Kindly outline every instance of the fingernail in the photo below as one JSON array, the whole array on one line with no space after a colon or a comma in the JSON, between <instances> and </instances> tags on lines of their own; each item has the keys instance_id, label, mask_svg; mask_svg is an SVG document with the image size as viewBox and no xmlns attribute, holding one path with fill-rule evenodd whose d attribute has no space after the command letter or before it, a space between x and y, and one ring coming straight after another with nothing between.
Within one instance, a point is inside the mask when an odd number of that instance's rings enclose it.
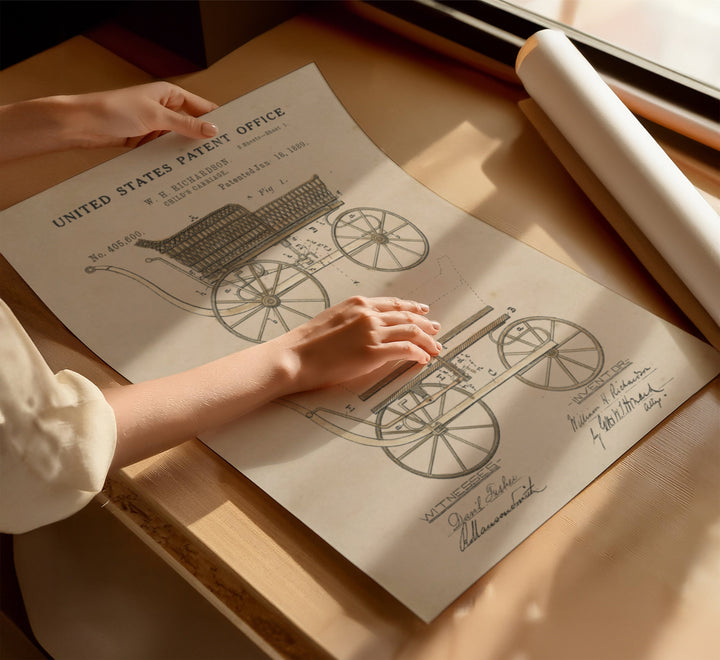
<instances>
[{"instance_id":1,"label":"fingernail","mask_svg":"<svg viewBox=\"0 0 720 660\"><path fill-rule=\"evenodd\" d=\"M435 342L437 350L440 351L441 351L443 347L442 346L439 342Z\"/></svg>"},{"instance_id":2,"label":"fingernail","mask_svg":"<svg viewBox=\"0 0 720 660\"><path fill-rule=\"evenodd\" d=\"M218 129L216 125L205 121L202 125L201 130L202 134L207 137L213 137L218 133Z\"/></svg>"},{"instance_id":3,"label":"fingernail","mask_svg":"<svg viewBox=\"0 0 720 660\"><path fill-rule=\"evenodd\" d=\"M425 304L421 303L418 303L419 310L425 313L427 313L429 310L429 306Z\"/></svg>"},{"instance_id":4,"label":"fingernail","mask_svg":"<svg viewBox=\"0 0 720 660\"><path fill-rule=\"evenodd\" d=\"M438 331L440 328L441 327L439 322L433 321L431 323L432 328L436 331Z\"/></svg>"}]
</instances>

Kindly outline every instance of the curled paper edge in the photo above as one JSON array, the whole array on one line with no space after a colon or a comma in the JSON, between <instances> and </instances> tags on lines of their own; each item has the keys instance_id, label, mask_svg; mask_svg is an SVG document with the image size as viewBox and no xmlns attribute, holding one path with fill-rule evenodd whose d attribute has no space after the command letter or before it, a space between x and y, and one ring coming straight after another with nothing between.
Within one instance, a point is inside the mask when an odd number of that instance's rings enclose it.
<instances>
[{"instance_id":1,"label":"curled paper edge","mask_svg":"<svg viewBox=\"0 0 720 660\"><path fill-rule=\"evenodd\" d=\"M517 56L516 71L528 93L604 186L608 190L711 317L715 324L720 325L720 217L561 31L543 30L528 38Z\"/></svg>"}]
</instances>

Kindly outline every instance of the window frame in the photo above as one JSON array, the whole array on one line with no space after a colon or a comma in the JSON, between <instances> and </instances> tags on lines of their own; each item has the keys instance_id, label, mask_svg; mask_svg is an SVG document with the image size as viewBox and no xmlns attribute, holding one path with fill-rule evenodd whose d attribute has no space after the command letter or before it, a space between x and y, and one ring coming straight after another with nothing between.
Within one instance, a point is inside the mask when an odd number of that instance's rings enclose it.
<instances>
[{"instance_id":1,"label":"window frame","mask_svg":"<svg viewBox=\"0 0 720 660\"><path fill-rule=\"evenodd\" d=\"M709 122L718 122L720 118L720 91L711 86L660 66L567 26L537 15L499 0L364 0L365 4L467 49L513 70L518 51L527 38L536 32L546 28L561 29L605 80L611 80L650 96Z\"/></svg>"}]
</instances>

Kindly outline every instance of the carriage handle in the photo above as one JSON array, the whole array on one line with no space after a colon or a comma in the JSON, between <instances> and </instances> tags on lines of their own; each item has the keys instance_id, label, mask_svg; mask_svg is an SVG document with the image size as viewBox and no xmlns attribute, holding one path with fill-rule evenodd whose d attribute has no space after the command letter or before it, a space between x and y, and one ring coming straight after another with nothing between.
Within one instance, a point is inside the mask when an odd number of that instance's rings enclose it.
<instances>
[{"instance_id":1,"label":"carriage handle","mask_svg":"<svg viewBox=\"0 0 720 660\"><path fill-rule=\"evenodd\" d=\"M104 270L120 274L132 279L151 290L155 294L185 311L198 315L210 317L215 317L216 313L212 307L206 307L195 305L175 296L156 285L151 281L132 271L121 267L109 265L86 266L85 271L90 274L100 270ZM256 303L252 302L248 302L244 303L239 301L236 306L223 308L223 313L230 315L238 314L246 311L250 311L256 309ZM287 289L297 285L298 281L285 288ZM161 261L168 263L164 260Z\"/></svg>"},{"instance_id":2,"label":"carriage handle","mask_svg":"<svg viewBox=\"0 0 720 660\"><path fill-rule=\"evenodd\" d=\"M108 265L98 265L85 267L86 273L93 273L99 270L104 270L120 274L136 281L149 289L159 296L184 310L199 315L213 317L214 313L212 309L192 304L174 296L145 278L129 270L120 267Z\"/></svg>"}]
</instances>

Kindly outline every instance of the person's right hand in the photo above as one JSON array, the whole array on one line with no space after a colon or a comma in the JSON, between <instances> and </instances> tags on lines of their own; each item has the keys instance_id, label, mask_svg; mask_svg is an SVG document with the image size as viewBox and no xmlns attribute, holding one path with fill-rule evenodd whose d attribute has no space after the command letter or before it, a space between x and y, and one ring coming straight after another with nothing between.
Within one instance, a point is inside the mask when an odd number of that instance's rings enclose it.
<instances>
[{"instance_id":1,"label":"person's right hand","mask_svg":"<svg viewBox=\"0 0 720 660\"><path fill-rule=\"evenodd\" d=\"M113 469L156 453L207 430L225 425L275 399L295 393L338 384L367 374L393 360L412 360L424 365L442 349L433 337L439 330L439 324L427 319L428 307L415 302L390 298L367 298L355 296L329 308L308 322L270 341L249 347L195 368L159 379L103 390L114 412L117 428L117 446L113 463Z\"/></svg>"},{"instance_id":2,"label":"person's right hand","mask_svg":"<svg viewBox=\"0 0 720 660\"><path fill-rule=\"evenodd\" d=\"M305 391L334 385L365 375L391 361L410 360L426 365L442 348L434 338L440 328L440 324L425 317L429 310L427 306L416 302L391 298L369 298L355 296L329 308L310 321L273 340L274 348L286 352L294 391Z\"/></svg>"}]
</instances>

